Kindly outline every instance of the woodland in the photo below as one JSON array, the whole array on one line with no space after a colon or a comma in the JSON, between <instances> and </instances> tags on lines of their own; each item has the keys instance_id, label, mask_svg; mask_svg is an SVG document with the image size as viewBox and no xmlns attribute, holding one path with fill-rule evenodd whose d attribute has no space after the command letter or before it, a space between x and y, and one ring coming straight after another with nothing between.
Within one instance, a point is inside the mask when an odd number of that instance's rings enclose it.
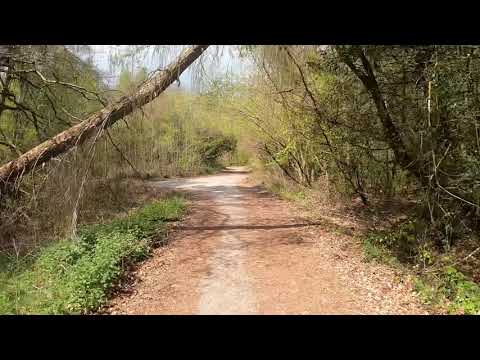
<instances>
[{"instance_id":1,"label":"woodland","mask_svg":"<svg viewBox=\"0 0 480 360\"><path fill-rule=\"evenodd\" d=\"M480 313L480 46L448 45L279 45L111 46L108 62L116 77L111 81L99 69L92 46L30 45L0 45L0 313L88 313L102 305L128 262L147 257L159 225L180 217L186 205L180 196L157 199L145 206L145 183L150 180L213 174L230 165L247 165L269 191L308 208L320 203L355 213L368 222L380 218L382 226L372 225L361 238L366 258L376 261L393 261L417 275L417 290L428 304L447 302L464 314ZM226 54L248 65L236 72L214 72ZM191 89L181 82L181 73L190 75Z\"/></svg>"}]
</instances>

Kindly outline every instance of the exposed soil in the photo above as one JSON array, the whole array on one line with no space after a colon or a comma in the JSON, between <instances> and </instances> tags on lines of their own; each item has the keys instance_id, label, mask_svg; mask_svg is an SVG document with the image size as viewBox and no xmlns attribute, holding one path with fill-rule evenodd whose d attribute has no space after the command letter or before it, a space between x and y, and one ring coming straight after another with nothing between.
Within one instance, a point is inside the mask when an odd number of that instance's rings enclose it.
<instances>
[{"instance_id":1,"label":"exposed soil","mask_svg":"<svg viewBox=\"0 0 480 360\"><path fill-rule=\"evenodd\" d=\"M169 244L154 251L154 255L134 272L135 280L130 291L120 294L112 300L107 309L110 314L427 314L412 290L411 280L385 265L364 262L361 247L357 239L310 220L293 204L277 199L263 188L248 181L248 175L243 168L233 168L218 175L155 182L159 190L179 190L188 192L191 202L188 215L173 231Z\"/></svg>"}]
</instances>

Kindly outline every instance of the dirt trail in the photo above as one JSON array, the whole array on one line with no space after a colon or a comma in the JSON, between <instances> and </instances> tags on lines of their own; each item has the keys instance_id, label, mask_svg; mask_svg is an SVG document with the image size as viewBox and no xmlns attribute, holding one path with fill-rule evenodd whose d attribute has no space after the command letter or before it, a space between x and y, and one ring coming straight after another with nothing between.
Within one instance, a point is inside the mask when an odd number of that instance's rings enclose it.
<instances>
[{"instance_id":1,"label":"dirt trail","mask_svg":"<svg viewBox=\"0 0 480 360\"><path fill-rule=\"evenodd\" d=\"M389 269L377 264L363 263L361 252L355 242L298 217L293 205L275 198L259 186L248 185L247 174L243 168L232 168L218 175L156 182L158 188L188 191L192 198L189 214L175 230L169 245L155 250L154 256L143 264L136 272L137 281L130 292L113 299L108 311L113 314L401 314L426 313L412 292L410 282Z\"/></svg>"}]
</instances>

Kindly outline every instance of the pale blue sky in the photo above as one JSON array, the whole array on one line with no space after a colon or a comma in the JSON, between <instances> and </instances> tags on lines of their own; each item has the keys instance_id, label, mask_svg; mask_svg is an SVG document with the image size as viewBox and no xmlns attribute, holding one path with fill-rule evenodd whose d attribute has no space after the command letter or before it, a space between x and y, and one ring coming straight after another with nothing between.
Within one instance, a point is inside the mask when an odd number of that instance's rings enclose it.
<instances>
[{"instance_id":1,"label":"pale blue sky","mask_svg":"<svg viewBox=\"0 0 480 360\"><path fill-rule=\"evenodd\" d=\"M228 73L235 75L241 75L247 73L249 68L249 63L241 59L237 56L236 47L229 45L223 46L212 46L205 51L203 63L204 67L201 72L204 81L209 81L214 77ZM126 45L117 46L107 45L90 45L94 52L93 61L100 71L104 74L106 79L111 86L116 83L120 69L113 70L110 65L110 57L114 52L125 51L128 46ZM169 45L162 54L154 52L150 49L147 55L141 59L136 59L136 67L145 66L149 72L159 67L164 67L168 63L175 59L184 46ZM186 70L180 77L181 87L188 90L195 90L192 70ZM198 68L198 61L193 64L197 66L197 74L199 73ZM215 59L214 58L215 53L217 55Z\"/></svg>"}]
</instances>

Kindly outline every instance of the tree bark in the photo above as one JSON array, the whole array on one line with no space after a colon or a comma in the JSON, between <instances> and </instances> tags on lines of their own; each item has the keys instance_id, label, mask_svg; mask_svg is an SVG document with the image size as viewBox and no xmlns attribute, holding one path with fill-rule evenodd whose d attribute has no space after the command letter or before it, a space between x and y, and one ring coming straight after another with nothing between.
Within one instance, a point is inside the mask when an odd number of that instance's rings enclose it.
<instances>
[{"instance_id":1,"label":"tree bark","mask_svg":"<svg viewBox=\"0 0 480 360\"><path fill-rule=\"evenodd\" d=\"M103 135L103 130L109 127L138 108L150 102L158 96L172 83L207 49L209 45L196 45L180 56L177 61L169 65L167 69L156 75L146 82L131 96L123 97L118 101L91 115L84 121L66 130L28 151L16 159L0 167L0 188L2 192L19 178L38 166L82 143L95 135L99 136Z\"/></svg>"}]
</instances>

